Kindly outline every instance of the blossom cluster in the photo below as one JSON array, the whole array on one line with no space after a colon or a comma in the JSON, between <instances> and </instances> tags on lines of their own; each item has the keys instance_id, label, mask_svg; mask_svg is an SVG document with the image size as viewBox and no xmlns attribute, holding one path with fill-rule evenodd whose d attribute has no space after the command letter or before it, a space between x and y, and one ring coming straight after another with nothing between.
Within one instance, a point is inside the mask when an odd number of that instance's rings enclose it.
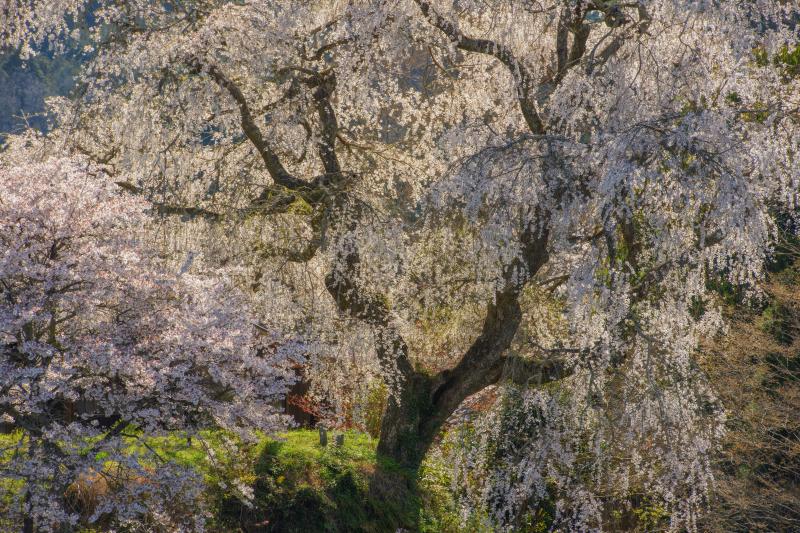
<instances>
[{"instance_id":1,"label":"blossom cluster","mask_svg":"<svg viewBox=\"0 0 800 533\"><path fill-rule=\"evenodd\" d=\"M255 329L246 300L224 275L218 272L178 271L147 239L148 204L122 194L101 169L81 160L51 158L21 166L0 166L0 394L0 412L4 429L12 432L11 449L3 449L0 476L21 481L12 504L2 512L21 523L25 517L41 531L76 523L82 512L69 504L68 489L81 479L99 476L115 480L114 487L87 518L91 522L110 515L117 523L166 520L174 527L199 528L205 516L189 503L200 496L202 485L196 474L168 462L161 465L152 454L130 454L131 439L146 442L149 437L177 434L191 436L208 429L226 430L245 439L286 426L275 405L295 379L291 366L301 359L304 345L296 340Z\"/></svg>"}]
</instances>

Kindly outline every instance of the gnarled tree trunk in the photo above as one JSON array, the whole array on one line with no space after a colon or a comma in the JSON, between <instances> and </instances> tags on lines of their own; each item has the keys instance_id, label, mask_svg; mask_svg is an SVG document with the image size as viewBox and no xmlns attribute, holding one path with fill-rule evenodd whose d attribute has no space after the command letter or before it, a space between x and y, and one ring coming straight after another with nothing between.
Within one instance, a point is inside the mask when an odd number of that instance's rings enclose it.
<instances>
[{"instance_id":1,"label":"gnarled tree trunk","mask_svg":"<svg viewBox=\"0 0 800 533\"><path fill-rule=\"evenodd\" d=\"M357 251L352 251L340 263L341 269L328 275L325 284L340 310L376 327L377 355L388 381L395 384L383 417L378 452L409 466L418 466L447 419L466 398L499 381L510 358L507 353L521 322L522 314L518 299L525 285L547 261L548 232L529 229L522 234L522 257L507 268L504 274L505 287L494 294L494 301L488 305L481 333L454 368L443 371L432 377L412 367L406 343L390 322L390 313L383 298L370 294L358 287L356 281L360 258ZM556 360L542 361L515 361L515 366L527 367L525 375L537 375L542 382L560 378L562 369ZM545 213L539 213L544 222L547 217Z\"/></svg>"}]
</instances>

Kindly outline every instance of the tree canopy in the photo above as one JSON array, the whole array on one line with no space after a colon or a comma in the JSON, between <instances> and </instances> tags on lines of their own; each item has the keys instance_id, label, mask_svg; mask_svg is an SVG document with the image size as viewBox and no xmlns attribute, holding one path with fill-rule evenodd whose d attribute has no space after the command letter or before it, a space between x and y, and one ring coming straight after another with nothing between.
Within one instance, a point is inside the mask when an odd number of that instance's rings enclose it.
<instances>
[{"instance_id":1,"label":"tree canopy","mask_svg":"<svg viewBox=\"0 0 800 533\"><path fill-rule=\"evenodd\" d=\"M509 524L521 503L548 497L557 500L558 524L576 529L602 528L606 487L643 484L667 507L673 528L693 528L712 481L708 463L725 415L693 357L698 341L724 328L708 282L725 280L756 296L776 231L774 214L795 212L800 180L797 77L798 8L780 0L714 2L698 0L571 0L151 1L9 1L0 13L0 44L32 49L88 38L92 57L83 67L78 98L51 100L58 127L40 144L45 152L87 160L105 172L131 205L144 201L171 236L172 253L195 255L248 291L256 313L272 327L319 343L307 365L317 391L337 391L358 375L380 375L390 389L378 450L410 465L418 465L445 422L466 398L498 383L522 387L523 440L508 440L497 475L487 480L482 496L491 499L495 523ZM504 425L487 421L502 442Z\"/></svg>"}]
</instances>

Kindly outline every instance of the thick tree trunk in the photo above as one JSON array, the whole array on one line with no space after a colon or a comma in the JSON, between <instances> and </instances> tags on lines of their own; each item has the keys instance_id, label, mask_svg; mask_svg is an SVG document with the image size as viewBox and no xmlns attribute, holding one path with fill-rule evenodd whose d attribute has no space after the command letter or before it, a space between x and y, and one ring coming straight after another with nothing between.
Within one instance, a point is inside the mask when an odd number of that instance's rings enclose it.
<instances>
[{"instance_id":1,"label":"thick tree trunk","mask_svg":"<svg viewBox=\"0 0 800 533\"><path fill-rule=\"evenodd\" d=\"M390 395L382 421L378 447L378 453L396 460L400 464L417 467L430 443L421 433L421 428L429 417L432 407L430 400L431 383L429 378L420 374L415 374L409 382L405 383L397 394Z\"/></svg>"},{"instance_id":2,"label":"thick tree trunk","mask_svg":"<svg viewBox=\"0 0 800 533\"><path fill-rule=\"evenodd\" d=\"M431 377L414 369L409 357L406 343L393 326L385 299L361 289L356 282L360 259L358 251L351 251L340 264L341 268L326 276L326 286L340 310L376 327L376 352L391 392L382 423L378 452L409 466L418 466L447 419L466 398L499 381L508 360L507 353L521 321L522 314L518 299L525 285L547 261L548 232L529 228L521 236L522 256L504 271L505 287L494 294L494 301L489 304L481 333L466 352L456 367ZM542 379L557 379L561 367L549 361L532 365Z\"/></svg>"},{"instance_id":3,"label":"thick tree trunk","mask_svg":"<svg viewBox=\"0 0 800 533\"><path fill-rule=\"evenodd\" d=\"M382 342L378 353L382 361L389 361L396 355L404 378L400 392L389 400L382 424L378 451L410 466L418 466L433 443L444 423L466 398L501 380L504 368L509 363L508 350L520 325L522 314L518 299L525 285L547 261L548 232L536 233L532 228L522 235L522 258L507 269L504 275L506 287L495 294L494 301L489 304L481 333L466 352L457 366L431 377L413 370L408 362L407 349L401 338L396 337L393 343ZM536 377L539 382L557 380L563 375L563 369L558 361L515 361L515 367L523 368L525 376Z\"/></svg>"},{"instance_id":4,"label":"thick tree trunk","mask_svg":"<svg viewBox=\"0 0 800 533\"><path fill-rule=\"evenodd\" d=\"M406 465L414 467L418 466L433 443L445 421L466 398L499 381L505 361L504 357L519 326L521 313L515 294L504 294L500 300L490 305L482 332L456 367L432 378L417 372L404 382L399 394L390 398L382 423L378 451Z\"/></svg>"},{"instance_id":5,"label":"thick tree trunk","mask_svg":"<svg viewBox=\"0 0 800 533\"><path fill-rule=\"evenodd\" d=\"M465 399L493 384L506 380L520 384L541 384L560 379L566 376L567 372L560 359L554 358L534 360L512 356L507 353L521 320L521 311L515 294L506 294L503 298L490 305L482 332L462 359L459 365L432 378L421 373L415 373L405 382L396 396L390 398L382 421L378 452L408 466L418 467L446 421ZM505 373L506 368L514 368L514 373Z\"/></svg>"}]
</instances>

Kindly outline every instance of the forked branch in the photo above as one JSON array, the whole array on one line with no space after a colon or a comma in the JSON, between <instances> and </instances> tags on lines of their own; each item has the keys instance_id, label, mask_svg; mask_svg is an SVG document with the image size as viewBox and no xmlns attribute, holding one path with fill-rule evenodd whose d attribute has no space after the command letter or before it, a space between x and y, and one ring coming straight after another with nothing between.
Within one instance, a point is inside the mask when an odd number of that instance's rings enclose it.
<instances>
[{"instance_id":1,"label":"forked branch","mask_svg":"<svg viewBox=\"0 0 800 533\"><path fill-rule=\"evenodd\" d=\"M541 135L545 133L546 129L533 100L531 96L535 84L533 75L526 64L515 56L509 48L493 40L472 38L466 35L454 24L438 14L427 0L414 0L427 20L442 33L461 50L489 55L496 58L506 66L514 78L517 85L519 105L526 122L532 133Z\"/></svg>"}]
</instances>

